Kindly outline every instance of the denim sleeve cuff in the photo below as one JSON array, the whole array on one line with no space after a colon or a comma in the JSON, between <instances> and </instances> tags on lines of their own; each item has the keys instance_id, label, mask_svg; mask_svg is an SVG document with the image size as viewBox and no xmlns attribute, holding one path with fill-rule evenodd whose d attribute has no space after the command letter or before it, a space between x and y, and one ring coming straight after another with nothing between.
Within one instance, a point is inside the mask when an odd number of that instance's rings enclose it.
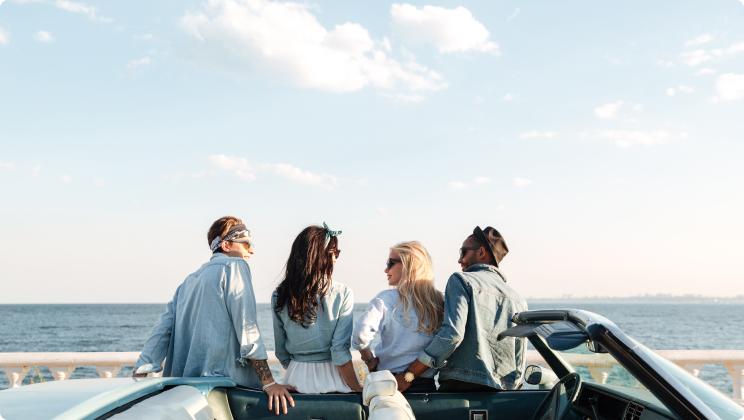
<instances>
[{"instance_id":1,"label":"denim sleeve cuff","mask_svg":"<svg viewBox=\"0 0 744 420\"><path fill-rule=\"evenodd\" d=\"M156 373L161 371L162 367L158 365L150 364L152 363L147 363L136 368L135 373L138 374L143 374Z\"/></svg>"},{"instance_id":2,"label":"denim sleeve cuff","mask_svg":"<svg viewBox=\"0 0 744 420\"><path fill-rule=\"evenodd\" d=\"M351 354L349 350L342 351L332 351L331 353L332 361L334 365L339 366L343 365L352 360Z\"/></svg>"},{"instance_id":3,"label":"denim sleeve cuff","mask_svg":"<svg viewBox=\"0 0 744 420\"><path fill-rule=\"evenodd\" d=\"M432 368L438 369L442 367L447 363L445 362L444 362L439 365L436 364L436 359L429 355L425 353L423 353L418 357L418 361L431 368Z\"/></svg>"},{"instance_id":4,"label":"denim sleeve cuff","mask_svg":"<svg viewBox=\"0 0 744 420\"><path fill-rule=\"evenodd\" d=\"M240 357L236 360L239 365L243 367L247 367L250 363L248 362L251 360L267 360L268 356L264 347L264 346L260 344L245 345L241 346L240 353Z\"/></svg>"}]
</instances>

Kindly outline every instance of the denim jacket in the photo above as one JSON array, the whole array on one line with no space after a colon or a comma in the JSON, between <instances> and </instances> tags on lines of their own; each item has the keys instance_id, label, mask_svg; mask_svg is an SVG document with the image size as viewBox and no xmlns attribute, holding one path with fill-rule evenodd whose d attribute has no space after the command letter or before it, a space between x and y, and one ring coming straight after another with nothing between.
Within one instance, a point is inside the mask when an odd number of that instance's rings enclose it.
<instances>
[{"instance_id":1,"label":"denim jacket","mask_svg":"<svg viewBox=\"0 0 744 420\"><path fill-rule=\"evenodd\" d=\"M282 365L287 368L291 360L303 362L321 362L330 361L337 366L343 365L352 359L350 351L350 342L353 326L353 295L351 289L344 285L334 282L325 295L319 299L319 304L316 310L317 320L306 328L291 319L286 306L278 313L274 310L277 298L277 292L273 292L271 304L275 342L275 355Z\"/></svg>"},{"instance_id":2,"label":"denim jacket","mask_svg":"<svg viewBox=\"0 0 744 420\"><path fill-rule=\"evenodd\" d=\"M144 346L135 367L143 367L142 372L159 372L165 358L164 376L188 377L211 376L228 376L240 385L257 388L261 385L258 376L248 360L267 360L267 355L257 323L256 305L249 267L245 260L216 253L210 260L195 272L189 275L178 288Z\"/></svg>"},{"instance_id":3,"label":"denim jacket","mask_svg":"<svg viewBox=\"0 0 744 420\"><path fill-rule=\"evenodd\" d=\"M445 312L442 326L437 332L433 340L420 356L418 360L428 366L440 369L439 381L451 379L484 385L499 389L512 389L521 381L525 352L525 340L509 337L499 341L497 335L513 325L511 319L514 314L527 310L527 303L519 294L506 284L503 276L495 266L484 264L474 264L464 271L452 274L448 280L445 292Z\"/></svg>"}]
</instances>

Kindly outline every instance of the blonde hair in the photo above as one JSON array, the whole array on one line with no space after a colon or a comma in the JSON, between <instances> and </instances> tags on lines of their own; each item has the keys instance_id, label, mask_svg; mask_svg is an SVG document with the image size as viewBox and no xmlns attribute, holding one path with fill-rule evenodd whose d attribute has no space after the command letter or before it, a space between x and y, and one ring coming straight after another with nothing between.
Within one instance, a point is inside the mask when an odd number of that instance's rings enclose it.
<instances>
[{"instance_id":1,"label":"blonde hair","mask_svg":"<svg viewBox=\"0 0 744 420\"><path fill-rule=\"evenodd\" d=\"M409 308L413 307L418 315L418 331L431 334L438 330L443 321L444 301L442 293L435 288L431 257L425 248L417 241L401 242L390 249L398 253L402 264L402 276L397 288L402 304L404 314L408 312Z\"/></svg>"}]
</instances>

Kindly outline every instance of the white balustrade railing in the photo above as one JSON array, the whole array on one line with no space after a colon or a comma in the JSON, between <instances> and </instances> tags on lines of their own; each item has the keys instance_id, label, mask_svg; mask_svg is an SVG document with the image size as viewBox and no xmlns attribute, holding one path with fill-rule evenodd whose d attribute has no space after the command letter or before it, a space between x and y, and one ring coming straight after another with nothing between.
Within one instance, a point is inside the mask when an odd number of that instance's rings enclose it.
<instances>
[{"instance_id":1,"label":"white balustrade railing","mask_svg":"<svg viewBox=\"0 0 744 420\"><path fill-rule=\"evenodd\" d=\"M0 370L3 370L8 380L8 387L22 386L25 377L32 368L47 367L55 381L69 379L76 367L93 366L100 377L107 378L116 377L123 368L133 366L139 356L138 352L65 352L31 353L19 352L17 353L0 353ZM673 362L697 376L705 365L723 365L732 381L732 398L740 403L744 403L744 350L657 350L658 354ZM605 354L564 354L564 358L574 366L583 366L587 368L595 381L603 384L608 380L612 367L616 364L613 358ZM546 364L541 356L535 351L527 351L527 364ZM365 371L358 352L354 352L354 360L358 372L363 375ZM280 369L274 355L269 354L270 363L274 369Z\"/></svg>"}]
</instances>

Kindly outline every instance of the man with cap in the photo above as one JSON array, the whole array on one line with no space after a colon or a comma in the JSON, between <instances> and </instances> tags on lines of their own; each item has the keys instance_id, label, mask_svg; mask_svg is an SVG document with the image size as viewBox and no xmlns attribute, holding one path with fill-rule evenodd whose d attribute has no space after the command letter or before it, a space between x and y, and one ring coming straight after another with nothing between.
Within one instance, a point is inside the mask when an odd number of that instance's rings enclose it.
<instances>
[{"instance_id":1,"label":"man with cap","mask_svg":"<svg viewBox=\"0 0 744 420\"><path fill-rule=\"evenodd\" d=\"M210 260L183 281L147 340L136 364L133 376L141 377L153 372L163 371L164 376L184 377L221 376L229 377L242 386L261 389L268 394L268 407L278 415L281 411L286 415L288 405L294 406L294 402L286 387L275 382L267 363L267 353L257 323L256 302L247 261L254 252L250 233L240 219L229 215L215 221L210 228L207 237L213 255Z\"/></svg>"},{"instance_id":2,"label":"man with cap","mask_svg":"<svg viewBox=\"0 0 744 420\"><path fill-rule=\"evenodd\" d=\"M499 269L499 264L509 251L504 239L497 230L489 226L483 229L477 226L461 245L459 261L463 271L451 274L446 286L443 323L431 342L405 372L396 377L400 391L405 391L416 377L430 368L439 369L440 390L450 392L466 392L505 389L514 389L522 379L526 341L510 337L498 340L498 335L513 325L511 319L514 314L527 310L526 301L506 283L506 279Z\"/></svg>"}]
</instances>

